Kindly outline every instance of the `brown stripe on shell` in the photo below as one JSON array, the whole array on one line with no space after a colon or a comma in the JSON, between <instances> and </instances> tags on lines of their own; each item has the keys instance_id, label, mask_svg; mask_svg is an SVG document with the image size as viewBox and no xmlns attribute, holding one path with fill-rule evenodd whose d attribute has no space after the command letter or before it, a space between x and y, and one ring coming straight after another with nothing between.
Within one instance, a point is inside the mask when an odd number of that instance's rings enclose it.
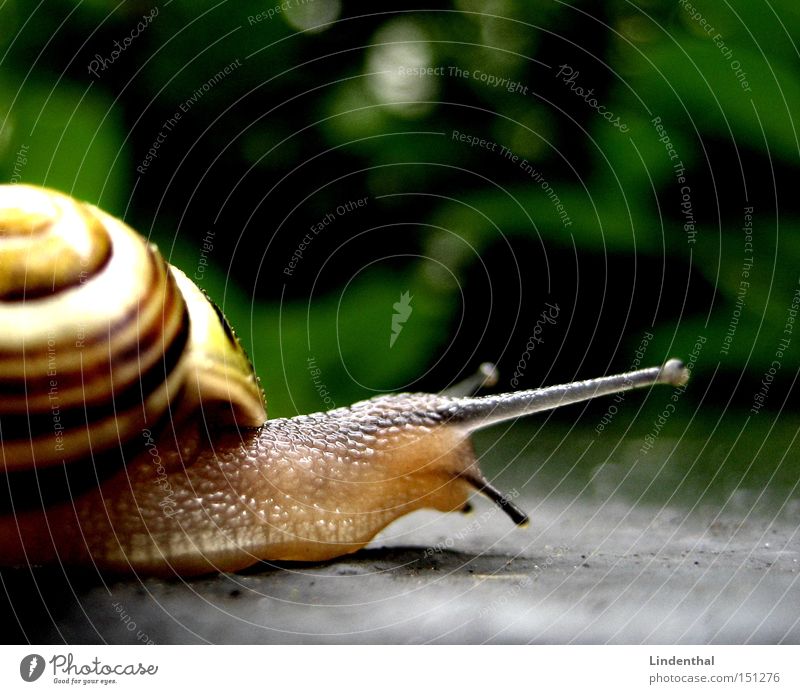
<instances>
[{"instance_id":1,"label":"brown stripe on shell","mask_svg":"<svg viewBox=\"0 0 800 694\"><path fill-rule=\"evenodd\" d=\"M120 359L120 353L134 351L141 335L158 327L167 311L180 304L180 295L163 260L148 246L148 273L142 280L145 289L142 299L100 333L85 335L82 340L83 348L77 348L71 343L63 347L61 359L60 380L67 384L82 383L88 363ZM19 393L25 390L18 385L30 379L46 375L52 369L49 360L47 337L45 334L37 344L27 346L23 359L17 351L0 349L0 391L8 387L9 392L14 392L15 384ZM165 307L161 306L161 298L166 290ZM109 334L114 336L109 348Z\"/></svg>"},{"instance_id":2,"label":"brown stripe on shell","mask_svg":"<svg viewBox=\"0 0 800 694\"><path fill-rule=\"evenodd\" d=\"M123 391L140 380L142 374L157 366L176 339L181 339L184 347L188 338L188 315L174 282L167 272L164 282L167 289L163 307L154 313L144 333L131 335L127 345L112 343L114 350L109 361L107 335L105 351L97 351L94 362L84 358L77 364L78 370L73 372L56 367L52 380L47 374L22 378L0 378L0 413L49 411L51 407L51 380L55 382L59 401L66 406L101 403L109 400L109 389L112 383L116 393ZM125 326L135 321L135 316L127 315L117 325ZM151 294L149 303L160 304L160 300ZM112 326L111 333L117 336L117 328Z\"/></svg>"},{"instance_id":3,"label":"brown stripe on shell","mask_svg":"<svg viewBox=\"0 0 800 694\"><path fill-rule=\"evenodd\" d=\"M0 473L5 472L0 489L0 515L23 512L39 508L45 508L57 503L75 502L83 493L90 491L105 480L113 476L119 469L143 450L148 441L143 435L102 450L98 449L78 459L64 459L51 466L33 466L20 469L4 469L0 458ZM144 423L154 440L159 440L172 417L172 412L181 407L184 389L178 385L178 392L170 394L170 408L165 408L159 417L151 417ZM53 446L52 435L28 443L36 449L43 450Z\"/></svg>"},{"instance_id":4,"label":"brown stripe on shell","mask_svg":"<svg viewBox=\"0 0 800 694\"><path fill-rule=\"evenodd\" d=\"M73 503L82 495L111 477L145 448L148 439L143 435L126 442L122 442L104 451L94 450L91 454L75 460L64 459L63 463L45 467L36 466L19 469L4 469L0 457L0 473L5 472L0 489L0 516L47 507L57 503ZM162 434L166 432L171 421L175 421L174 413L181 410L186 387L176 384L177 391L169 394L170 405L157 417L149 417L145 424L154 441L163 441ZM32 442L33 446L41 450L48 446L52 447L52 436Z\"/></svg>"},{"instance_id":5,"label":"brown stripe on shell","mask_svg":"<svg viewBox=\"0 0 800 694\"><path fill-rule=\"evenodd\" d=\"M155 388L142 402L141 391L133 405L124 411L118 409L106 418L91 420L64 432L60 440L56 436L51 419L49 432L36 437L9 439L5 437L5 417L0 417L0 450L6 471L25 469L31 466L45 467L66 461L79 460L93 457L113 448L121 448L138 442L145 428L149 428L167 416L172 417L182 405L186 383L187 359L181 358L165 379L159 378ZM185 415L179 412L178 419Z\"/></svg>"},{"instance_id":6,"label":"brown stripe on shell","mask_svg":"<svg viewBox=\"0 0 800 694\"><path fill-rule=\"evenodd\" d=\"M30 212L23 209L0 209L0 236L5 242L0 249L0 302L43 299L78 286L93 274L102 271L111 256L111 246L109 237L103 224L83 205L75 204L84 223L84 228L87 238L78 246L59 233L58 218L54 219L37 212ZM80 252L79 248L87 249L85 253Z\"/></svg>"},{"instance_id":7,"label":"brown stripe on shell","mask_svg":"<svg viewBox=\"0 0 800 694\"><path fill-rule=\"evenodd\" d=\"M30 412L49 411L55 394L63 404L70 405L74 403L91 405L110 399L109 388L113 382L114 393L124 391L139 380L143 374L158 366L165 353L180 335L187 317L185 312L177 313L170 320L171 325L162 334L157 328L145 336L141 345L133 345L112 360L88 366L77 372L64 375L60 369L52 379L46 375L12 381L0 382L0 414L26 411Z\"/></svg>"},{"instance_id":8,"label":"brown stripe on shell","mask_svg":"<svg viewBox=\"0 0 800 694\"><path fill-rule=\"evenodd\" d=\"M0 424L3 434L3 441L7 443L13 439L34 438L42 434L54 434L54 412L58 410L57 414L60 422L66 431L93 423L135 408L142 410L143 404L158 387L162 386L176 368L185 350L189 335L188 315L184 312L180 331L170 343L162 359L152 365L131 384L106 395L102 402L90 405L81 398L72 402L65 402L57 389L46 411L30 411L26 413L0 413ZM107 383L114 378L112 365L111 373L103 375Z\"/></svg>"}]
</instances>

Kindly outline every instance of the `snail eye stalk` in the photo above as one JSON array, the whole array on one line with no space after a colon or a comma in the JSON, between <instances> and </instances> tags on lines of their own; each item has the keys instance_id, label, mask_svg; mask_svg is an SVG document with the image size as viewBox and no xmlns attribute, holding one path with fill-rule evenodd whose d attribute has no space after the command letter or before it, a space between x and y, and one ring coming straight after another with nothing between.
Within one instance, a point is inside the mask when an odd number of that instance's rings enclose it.
<instances>
[{"instance_id":1,"label":"snail eye stalk","mask_svg":"<svg viewBox=\"0 0 800 694\"><path fill-rule=\"evenodd\" d=\"M482 493L508 515L509 517L517 526L524 527L529 524L529 518L527 514L512 502L510 498L487 481L473 474L466 472L458 476L469 483L477 490Z\"/></svg>"}]
</instances>

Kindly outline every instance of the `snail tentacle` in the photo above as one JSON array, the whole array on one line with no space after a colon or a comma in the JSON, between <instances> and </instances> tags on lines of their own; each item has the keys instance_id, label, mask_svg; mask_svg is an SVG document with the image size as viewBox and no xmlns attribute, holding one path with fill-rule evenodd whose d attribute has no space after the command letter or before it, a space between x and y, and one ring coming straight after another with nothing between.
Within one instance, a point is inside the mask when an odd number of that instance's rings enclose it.
<instances>
[{"instance_id":1,"label":"snail tentacle","mask_svg":"<svg viewBox=\"0 0 800 694\"><path fill-rule=\"evenodd\" d=\"M474 398L461 398L453 402L447 410L448 414L461 422L471 432L505 421L606 395L659 384L678 386L685 384L689 377L689 372L680 360L671 359L661 367L653 367L625 373L539 389L513 392Z\"/></svg>"}]
</instances>

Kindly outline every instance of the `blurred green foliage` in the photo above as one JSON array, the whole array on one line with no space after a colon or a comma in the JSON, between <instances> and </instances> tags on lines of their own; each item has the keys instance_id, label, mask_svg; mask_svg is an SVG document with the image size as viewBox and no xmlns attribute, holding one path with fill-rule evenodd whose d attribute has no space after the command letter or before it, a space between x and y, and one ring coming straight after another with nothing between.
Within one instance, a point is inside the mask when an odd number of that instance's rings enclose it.
<instances>
[{"instance_id":1,"label":"blurred green foliage","mask_svg":"<svg viewBox=\"0 0 800 694\"><path fill-rule=\"evenodd\" d=\"M437 389L469 373L484 359L496 360L507 388L544 301L557 301L564 313L522 375L522 386L627 368L644 332L653 332L646 362L689 354L699 334L708 339L695 367L696 377L717 379L709 397L750 407L753 392L772 360L798 280L797 128L800 13L793 0L582 2L492 0L368 5L330 0L79 3L51 0L39 5L7 0L0 7L0 167L5 178L57 187L123 216L192 277L204 236L214 231L214 251L198 282L220 303L243 338L266 385L273 416L323 409L320 381L338 406L389 389ZM754 207L754 264L730 349L721 350L737 306L744 258L743 209ZM770 405L778 406L791 389L790 375L800 369L800 345L786 351ZM407 291L413 312L390 347L393 305ZM293 273L284 271L308 232L330 213L335 221L313 237ZM652 119L658 117L686 173L682 184ZM144 173L138 172L169 118L180 116ZM453 131L497 144L493 150L459 141ZM600 115L601 105L627 126L624 134ZM337 207L367 197L366 207L338 215ZM695 231L686 232L685 184ZM135 26L156 7L158 14L143 31ZM312 379L307 359L313 358L323 374ZM562 64L577 75L571 84L558 71ZM87 70L93 59L104 65L95 77ZM700 386L686 398L706 398ZM130 42L112 61L116 44ZM591 88L596 104L580 95Z\"/></svg>"}]
</instances>

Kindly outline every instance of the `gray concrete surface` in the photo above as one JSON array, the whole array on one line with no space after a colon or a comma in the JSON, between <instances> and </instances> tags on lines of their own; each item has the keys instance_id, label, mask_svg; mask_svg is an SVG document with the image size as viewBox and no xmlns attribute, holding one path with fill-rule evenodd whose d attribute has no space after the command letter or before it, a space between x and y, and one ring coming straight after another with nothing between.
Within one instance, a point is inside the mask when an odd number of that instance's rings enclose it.
<instances>
[{"instance_id":1,"label":"gray concrete surface","mask_svg":"<svg viewBox=\"0 0 800 694\"><path fill-rule=\"evenodd\" d=\"M1 572L6 599L5 640L63 643L368 643L800 643L800 538L796 511L771 519L749 517L746 513L719 517L712 509L694 513L567 499L542 500L522 495L517 501L533 513L531 527L519 530L480 498L472 515L419 513L399 521L362 553L323 565L260 566L243 573L212 576L185 582L148 579L104 582L96 576L47 570Z\"/></svg>"}]
</instances>

